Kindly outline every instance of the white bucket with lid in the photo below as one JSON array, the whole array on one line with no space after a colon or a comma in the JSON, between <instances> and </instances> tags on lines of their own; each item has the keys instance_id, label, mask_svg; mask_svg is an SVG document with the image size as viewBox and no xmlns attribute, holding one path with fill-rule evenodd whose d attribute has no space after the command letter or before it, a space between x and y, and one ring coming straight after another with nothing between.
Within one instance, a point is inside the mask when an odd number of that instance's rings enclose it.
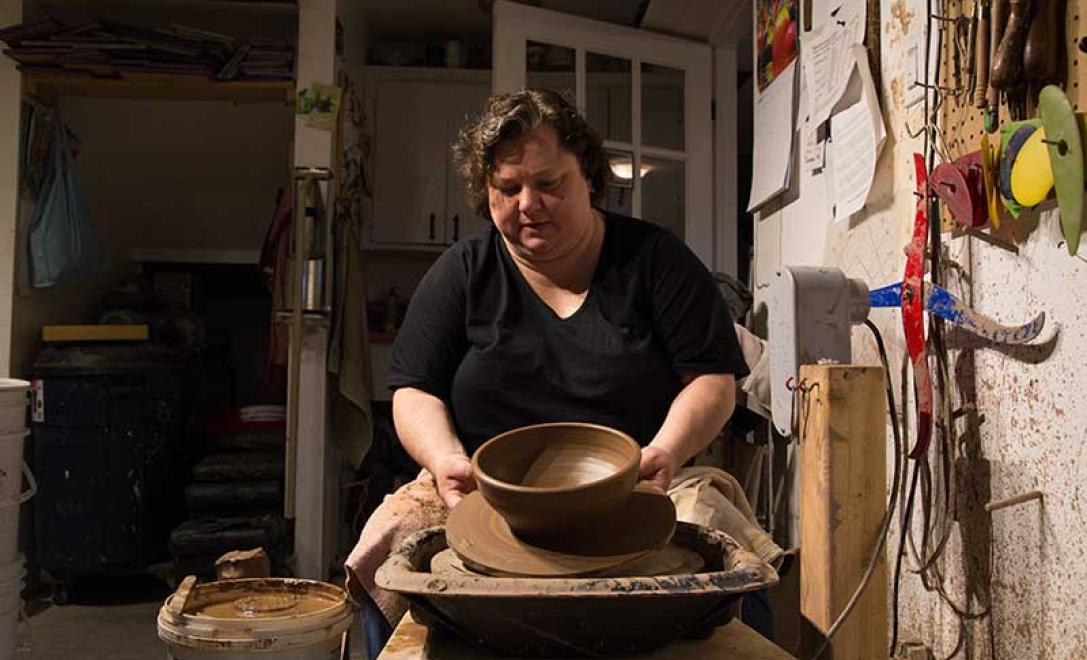
<instances>
[{"instance_id":1,"label":"white bucket with lid","mask_svg":"<svg viewBox=\"0 0 1087 660\"><path fill-rule=\"evenodd\" d=\"M29 431L0 435L0 566L7 564L17 558L20 506L36 494L37 486L29 467L23 462L24 440ZM22 491L24 476L27 484L27 489Z\"/></svg>"},{"instance_id":2,"label":"white bucket with lid","mask_svg":"<svg viewBox=\"0 0 1087 660\"><path fill-rule=\"evenodd\" d=\"M25 439L30 431L23 430L17 432L0 434L0 504L19 496L22 491L23 477L25 473L23 469L23 459Z\"/></svg>"},{"instance_id":3,"label":"white bucket with lid","mask_svg":"<svg viewBox=\"0 0 1087 660\"><path fill-rule=\"evenodd\" d=\"M19 555L15 560L0 565L0 660L9 660L14 657L17 642L16 635L19 616L22 607L21 594L26 574L23 555Z\"/></svg>"},{"instance_id":4,"label":"white bucket with lid","mask_svg":"<svg viewBox=\"0 0 1087 660\"><path fill-rule=\"evenodd\" d=\"M26 415L27 399L30 383L23 380L4 378L0 378L0 434L19 432L26 428Z\"/></svg>"},{"instance_id":5,"label":"white bucket with lid","mask_svg":"<svg viewBox=\"0 0 1087 660\"><path fill-rule=\"evenodd\" d=\"M194 576L188 576L176 592L167 598L158 616L158 635L167 645L167 658L173 660L340 660L354 613L345 591L331 584L310 580L275 578L228 580L196 585Z\"/></svg>"}]
</instances>

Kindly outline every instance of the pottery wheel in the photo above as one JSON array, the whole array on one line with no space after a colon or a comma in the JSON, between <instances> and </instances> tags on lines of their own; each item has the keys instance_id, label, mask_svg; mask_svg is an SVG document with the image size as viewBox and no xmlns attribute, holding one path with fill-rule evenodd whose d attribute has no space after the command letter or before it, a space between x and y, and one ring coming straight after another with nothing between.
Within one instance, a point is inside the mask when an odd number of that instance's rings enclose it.
<instances>
[{"instance_id":1,"label":"pottery wheel","mask_svg":"<svg viewBox=\"0 0 1087 660\"><path fill-rule=\"evenodd\" d=\"M613 571L645 557L668 543L675 529L675 510L670 498L661 493L636 490L621 509L610 516L604 523L583 532L551 540L545 547L538 541L530 544L516 537L500 514L491 507L478 491L469 494L451 512L446 524L446 537L449 545L469 569L488 574L542 577L568 577L592 575Z\"/></svg>"},{"instance_id":2,"label":"pottery wheel","mask_svg":"<svg viewBox=\"0 0 1087 660\"><path fill-rule=\"evenodd\" d=\"M702 556L695 551L672 544L652 552L640 559L611 571L602 571L597 577L652 577L695 574L703 570L706 564ZM434 556L430 561L429 571L435 575L478 576L487 575L470 569L451 548L447 548Z\"/></svg>"}]
</instances>

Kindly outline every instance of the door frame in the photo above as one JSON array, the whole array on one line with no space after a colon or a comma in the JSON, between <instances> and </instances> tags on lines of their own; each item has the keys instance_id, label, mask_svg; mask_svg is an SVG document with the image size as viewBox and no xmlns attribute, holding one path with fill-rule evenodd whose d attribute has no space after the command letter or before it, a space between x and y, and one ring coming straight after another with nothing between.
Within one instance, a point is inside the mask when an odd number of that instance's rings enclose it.
<instances>
[{"instance_id":1,"label":"door frame","mask_svg":"<svg viewBox=\"0 0 1087 660\"><path fill-rule=\"evenodd\" d=\"M715 268L714 217L713 123L712 119L713 85L712 48L706 44L514 3L504 0L497 0L494 5L493 58L493 91L497 93L519 90L524 87L526 72L526 43L531 40L575 49L576 95L580 109L584 112L586 49L632 60L632 125L641 126L641 62L682 69L685 73L684 128L685 132L684 221L685 242L709 269ZM641 134L632 130L632 142L635 147L633 171L640 171ZM644 149L648 156L654 150Z\"/></svg>"}]
</instances>

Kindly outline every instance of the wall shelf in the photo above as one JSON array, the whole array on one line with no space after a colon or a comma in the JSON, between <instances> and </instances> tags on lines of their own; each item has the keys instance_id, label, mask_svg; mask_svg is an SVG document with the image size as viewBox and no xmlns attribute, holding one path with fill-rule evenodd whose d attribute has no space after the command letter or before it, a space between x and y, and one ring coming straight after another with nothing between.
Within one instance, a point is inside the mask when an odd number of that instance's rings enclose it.
<instances>
[{"instance_id":1,"label":"wall shelf","mask_svg":"<svg viewBox=\"0 0 1087 660\"><path fill-rule=\"evenodd\" d=\"M272 102L294 103L295 85L294 81L216 81L202 76L192 75L145 73L127 74L119 78L103 78L80 74L55 71L26 71L24 75L24 91L39 101L50 102L61 96L163 100L186 100L223 101L239 103Z\"/></svg>"},{"instance_id":2,"label":"wall shelf","mask_svg":"<svg viewBox=\"0 0 1087 660\"><path fill-rule=\"evenodd\" d=\"M169 248L171 249L134 249L129 252L129 260L139 262L183 263L194 264L220 264L255 265L259 263L261 250L202 249Z\"/></svg>"}]
</instances>

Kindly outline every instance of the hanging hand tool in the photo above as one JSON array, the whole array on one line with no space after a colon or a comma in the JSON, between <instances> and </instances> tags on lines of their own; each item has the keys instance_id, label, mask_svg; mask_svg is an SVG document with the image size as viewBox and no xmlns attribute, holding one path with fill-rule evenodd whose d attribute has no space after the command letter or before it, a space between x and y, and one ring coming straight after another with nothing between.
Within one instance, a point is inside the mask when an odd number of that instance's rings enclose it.
<instances>
[{"instance_id":1,"label":"hanging hand tool","mask_svg":"<svg viewBox=\"0 0 1087 660\"><path fill-rule=\"evenodd\" d=\"M1019 83L1022 72L1024 42L1028 31L1030 16L1030 0L1009 0L1009 13L1005 30L995 53L990 78L992 84L1000 90L1010 90Z\"/></svg>"},{"instance_id":2,"label":"hanging hand tool","mask_svg":"<svg viewBox=\"0 0 1087 660\"><path fill-rule=\"evenodd\" d=\"M988 77L987 106L984 118L984 130L989 133L996 132L999 122L1000 89L994 84L992 69L992 65L995 61L995 54L1003 37L1005 23L1007 16L1007 0L992 0L990 15L990 59Z\"/></svg>"},{"instance_id":3,"label":"hanging hand tool","mask_svg":"<svg viewBox=\"0 0 1087 660\"><path fill-rule=\"evenodd\" d=\"M1039 96L1039 112L1045 132L1045 144L1047 145L1061 219L1062 232L1070 255L1077 255L1083 223L1084 154L1079 122L1064 92L1058 86L1050 85L1043 88Z\"/></svg>"},{"instance_id":4,"label":"hanging hand tool","mask_svg":"<svg viewBox=\"0 0 1087 660\"><path fill-rule=\"evenodd\" d=\"M1025 119L1027 88L1022 79L1023 49L1031 16L1031 0L1009 0L1009 14L1005 31L995 55L990 79L997 88L1004 90L1009 111L1014 120Z\"/></svg>"},{"instance_id":5,"label":"hanging hand tool","mask_svg":"<svg viewBox=\"0 0 1087 660\"><path fill-rule=\"evenodd\" d=\"M996 229L1000 228L1001 219L1000 208L997 195L997 189L995 181L995 170L999 155L999 150L995 150L991 147L988 134L983 133L981 139L982 167L987 213L990 224Z\"/></svg>"},{"instance_id":6,"label":"hanging hand tool","mask_svg":"<svg viewBox=\"0 0 1087 660\"><path fill-rule=\"evenodd\" d=\"M967 45L965 70L967 81L967 98L972 101L977 81L977 73L978 69L976 65L980 4L980 0L975 0L973 9L973 13L969 20L967 28Z\"/></svg>"},{"instance_id":7,"label":"hanging hand tool","mask_svg":"<svg viewBox=\"0 0 1087 660\"><path fill-rule=\"evenodd\" d=\"M952 162L941 163L933 169L930 178L932 188L950 211L957 224L962 228L981 227L987 223L988 217L986 203L981 151L976 151L961 157Z\"/></svg>"},{"instance_id":8,"label":"hanging hand tool","mask_svg":"<svg viewBox=\"0 0 1087 660\"><path fill-rule=\"evenodd\" d=\"M908 248L906 266L902 282L901 309L906 346L911 360L917 400L917 439L908 456L916 460L926 454L931 435L933 408L933 394L924 337L923 310L924 304L923 281L926 249L928 233L927 204L927 175L924 157L920 154L914 153L916 195L915 218L912 238Z\"/></svg>"},{"instance_id":9,"label":"hanging hand tool","mask_svg":"<svg viewBox=\"0 0 1087 660\"><path fill-rule=\"evenodd\" d=\"M1042 312L1029 322L1018 326L1006 326L970 308L947 290L930 283L925 283L924 310L972 333L996 343L1015 345L1027 344L1039 336L1044 326L1046 314ZM891 307L900 306L902 301L903 284L900 282L869 291L870 307Z\"/></svg>"},{"instance_id":10,"label":"hanging hand tool","mask_svg":"<svg viewBox=\"0 0 1087 660\"><path fill-rule=\"evenodd\" d=\"M1045 130L1039 126L1037 120L1019 125L1009 138L1001 156L998 175L998 186L1003 197L1021 207L1033 207L1045 199L1053 187L1053 177L1050 160L1046 147Z\"/></svg>"},{"instance_id":11,"label":"hanging hand tool","mask_svg":"<svg viewBox=\"0 0 1087 660\"><path fill-rule=\"evenodd\" d=\"M985 109L989 83L990 37L990 0L978 0L976 7L978 18L975 33L975 81L973 95L974 106L979 109Z\"/></svg>"},{"instance_id":12,"label":"hanging hand tool","mask_svg":"<svg viewBox=\"0 0 1087 660\"><path fill-rule=\"evenodd\" d=\"M1035 0L1035 6L1027 34L1023 51L1022 74L1025 79L1034 81L1053 82L1059 80L1061 45L1063 41L1063 22L1060 17L1061 0Z\"/></svg>"}]
</instances>

